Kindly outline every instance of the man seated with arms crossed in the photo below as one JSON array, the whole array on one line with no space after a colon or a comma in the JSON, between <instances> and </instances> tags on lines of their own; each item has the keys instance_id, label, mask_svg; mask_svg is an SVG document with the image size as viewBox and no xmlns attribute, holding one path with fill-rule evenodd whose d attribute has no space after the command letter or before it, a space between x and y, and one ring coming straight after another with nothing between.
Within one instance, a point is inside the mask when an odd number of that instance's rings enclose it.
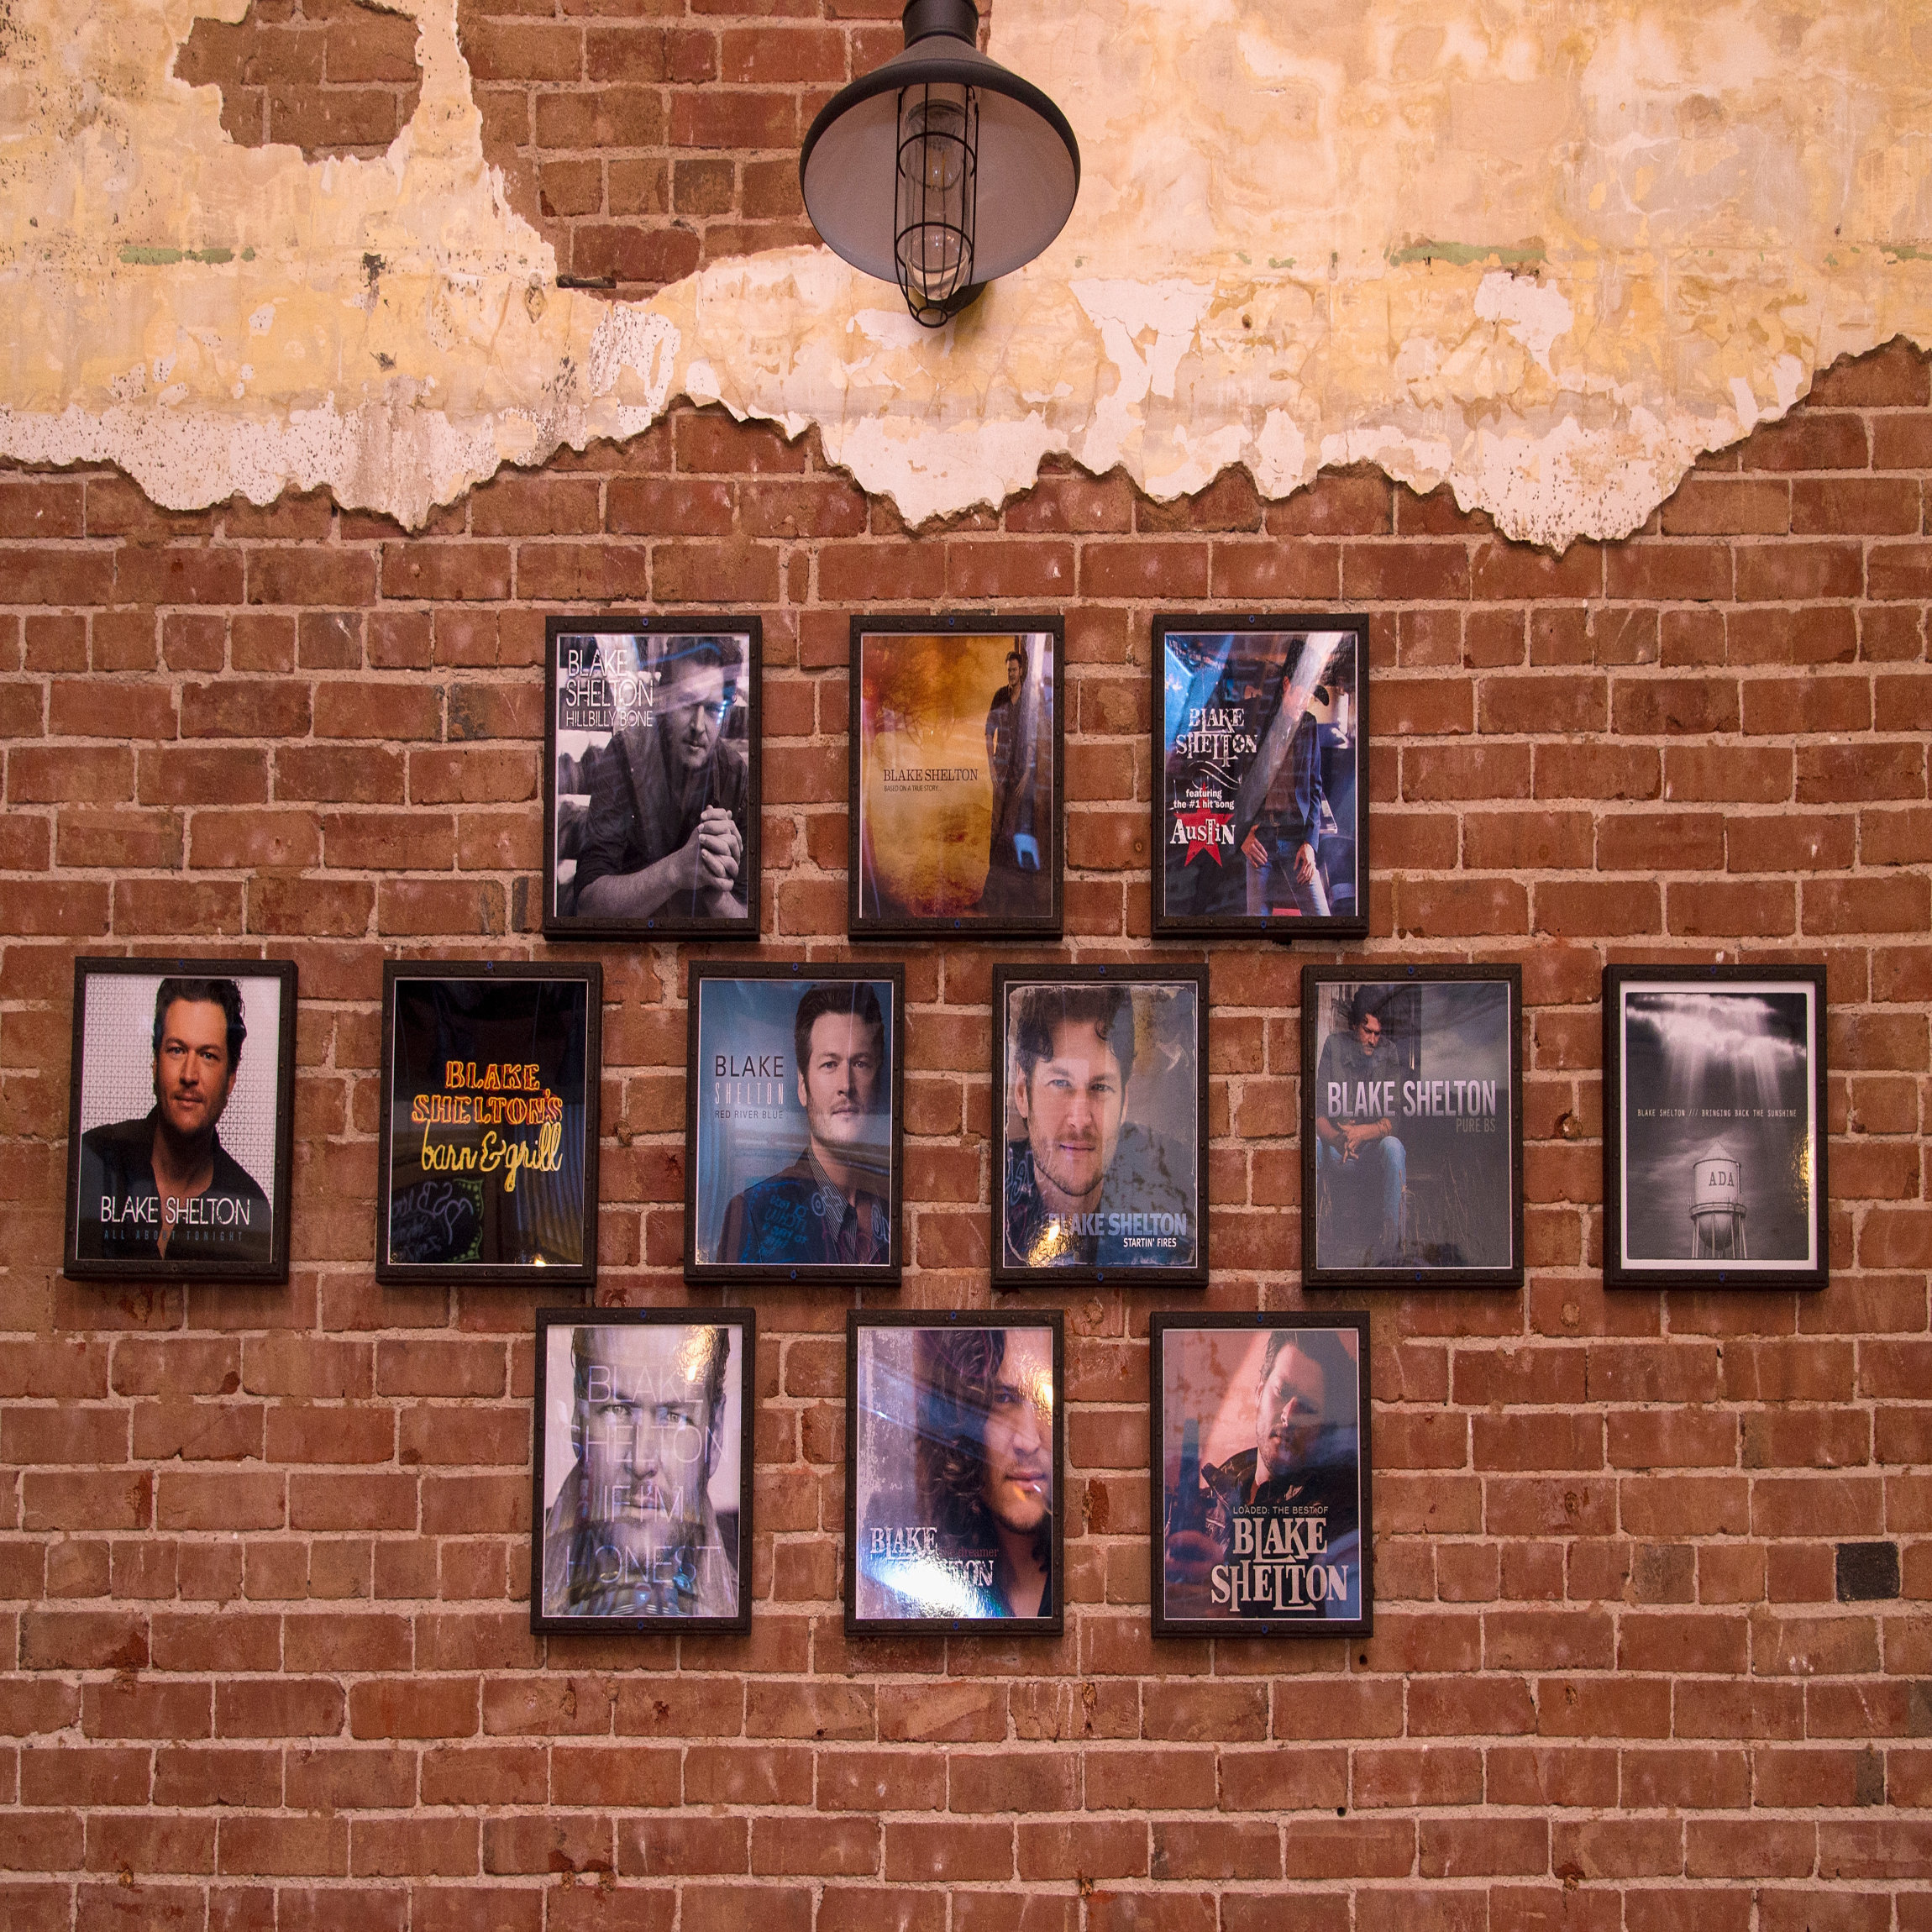
<instances>
[{"instance_id":1,"label":"man seated with arms crossed","mask_svg":"<svg viewBox=\"0 0 1932 1932\"><path fill-rule=\"evenodd\" d=\"M885 1021L874 991L864 983L842 981L814 985L799 1001L794 1026L797 1096L806 1114L807 1145L788 1167L735 1194L727 1207L717 1258L727 1263L883 1265L891 1259L890 1219L876 1136L875 1114L885 1074Z\"/></svg>"},{"instance_id":2,"label":"man seated with arms crossed","mask_svg":"<svg viewBox=\"0 0 1932 1932\"><path fill-rule=\"evenodd\" d=\"M234 1089L246 1030L240 990L234 979L171 977L158 986L152 1034L154 1107L145 1117L94 1127L82 1137L76 1254L85 1259L270 1263L273 1257L272 1215L264 1190L220 1144L217 1127Z\"/></svg>"},{"instance_id":3,"label":"man seated with arms crossed","mask_svg":"<svg viewBox=\"0 0 1932 1932\"><path fill-rule=\"evenodd\" d=\"M1196 1252L1189 1190L1181 1178L1193 1173L1192 1158L1149 1130L1124 1120L1136 1050L1134 1005L1127 989L1116 985L1026 987L1019 995L1011 1048L1011 1118L1024 1128L1026 1137L1006 1142L1005 1240L1008 1263L1021 1266L1189 1266ZM1152 1214L1174 1218L1185 1234L1136 1235L1127 1217Z\"/></svg>"},{"instance_id":4,"label":"man seated with arms crossed","mask_svg":"<svg viewBox=\"0 0 1932 1932\"><path fill-rule=\"evenodd\" d=\"M724 1383L731 1336L726 1328L595 1322L572 1331L574 1391L572 1437L578 1456L543 1522L543 1616L729 1617L738 1610L736 1547L727 1549L708 1487L723 1438Z\"/></svg>"},{"instance_id":5,"label":"man seated with arms crossed","mask_svg":"<svg viewBox=\"0 0 1932 1932\"><path fill-rule=\"evenodd\" d=\"M660 664L662 681L649 713L618 728L593 768L587 826L575 875L577 913L627 921L659 913L742 918L748 909L738 882L747 827L750 764L744 748L720 736L735 700L736 639L700 638L680 640L684 650Z\"/></svg>"}]
</instances>

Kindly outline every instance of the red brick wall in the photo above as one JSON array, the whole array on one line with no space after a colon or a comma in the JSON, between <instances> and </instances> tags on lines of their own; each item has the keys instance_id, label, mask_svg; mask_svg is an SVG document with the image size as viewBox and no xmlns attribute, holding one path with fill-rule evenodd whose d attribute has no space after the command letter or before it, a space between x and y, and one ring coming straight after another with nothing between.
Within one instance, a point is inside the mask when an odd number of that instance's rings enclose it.
<instances>
[{"instance_id":1,"label":"red brick wall","mask_svg":"<svg viewBox=\"0 0 1932 1932\"><path fill-rule=\"evenodd\" d=\"M624 297L643 295L723 256L814 240L797 185L799 145L819 108L839 87L901 49L900 0L690 0L688 13L682 0L458 0L459 39L480 111L486 158L503 171L512 204L555 245L559 273L609 284ZM307 156L381 155L414 111L420 90L414 22L353 0L256 0L239 23L197 20L174 63L181 79L222 89L222 125L240 145L297 144Z\"/></svg>"},{"instance_id":2,"label":"red brick wall","mask_svg":"<svg viewBox=\"0 0 1932 1932\"><path fill-rule=\"evenodd\" d=\"M1835 370L1794 417L1703 467L1637 538L1550 558L1367 474L1264 509L1238 476L1169 507L1110 479L1057 473L1004 510L915 535L801 445L688 408L638 440L483 487L417 537L315 498L167 516L110 471L0 478L0 1923L39 1926L705 1928L743 1922L780 1928L1570 1927L1754 1932L1932 1928L1932 1374L1924 1131L1932 998L1928 366L1892 351ZM754 1629L748 1640L533 1641L527 1629L531 1297L377 1289L371 1274L380 964L392 953L535 956L543 617L602 602L754 609L766 634L765 950L843 955L847 617L854 608L1064 607L1068 634L1068 956L1138 954L1147 931L1148 620L1157 606L1366 607L1374 625L1374 958L1519 959L1525 970L1530 1284L1525 1292L1368 1295L1375 1326L1378 1635L1362 1644L1151 1641L1147 1602L1146 1294L1068 1296L1068 1614L1061 1642L845 1642L837 1596L843 1303L762 1292ZM292 953L301 968L294 1275L287 1288L116 1291L58 1275L72 953L185 948ZM1709 956L1830 963L1834 1285L1821 1295L1622 1293L1599 1287L1599 975L1605 959ZM1213 1306L1297 1305L1296 956L1236 943L1213 948ZM986 1301L990 948L911 948L907 1306ZM681 953L607 948L601 1296L680 1303ZM1898 1543L1900 1599L1836 1601L1835 1543Z\"/></svg>"}]
</instances>

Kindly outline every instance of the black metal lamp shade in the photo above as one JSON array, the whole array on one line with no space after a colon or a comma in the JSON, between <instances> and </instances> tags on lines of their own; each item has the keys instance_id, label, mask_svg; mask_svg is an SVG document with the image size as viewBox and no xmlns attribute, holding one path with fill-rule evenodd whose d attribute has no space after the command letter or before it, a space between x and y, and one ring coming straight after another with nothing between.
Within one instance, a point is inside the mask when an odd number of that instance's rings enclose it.
<instances>
[{"instance_id":1,"label":"black metal lamp shade","mask_svg":"<svg viewBox=\"0 0 1932 1932\"><path fill-rule=\"evenodd\" d=\"M966 304L984 282L1031 261L1055 239L1071 214L1080 177L1078 144L1066 118L1046 94L978 50L973 43L978 17L971 0L911 0L905 11L906 50L840 92L817 115L801 152L801 182L807 212L824 241L842 258L869 275L900 282L916 318L934 326ZM926 214L918 214L919 154L926 158ZM902 153L911 153L912 204L902 186Z\"/></svg>"}]
</instances>

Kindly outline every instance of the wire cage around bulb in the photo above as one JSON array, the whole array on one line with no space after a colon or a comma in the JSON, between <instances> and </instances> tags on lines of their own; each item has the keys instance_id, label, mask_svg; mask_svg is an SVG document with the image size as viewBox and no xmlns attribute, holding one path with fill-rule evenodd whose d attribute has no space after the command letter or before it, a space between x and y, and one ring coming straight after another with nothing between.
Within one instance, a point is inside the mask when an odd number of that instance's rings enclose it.
<instances>
[{"instance_id":1,"label":"wire cage around bulb","mask_svg":"<svg viewBox=\"0 0 1932 1932\"><path fill-rule=\"evenodd\" d=\"M894 253L898 282L913 318L927 328L939 328L977 293L974 271L979 112L974 88L951 81L908 85L898 93Z\"/></svg>"}]
</instances>

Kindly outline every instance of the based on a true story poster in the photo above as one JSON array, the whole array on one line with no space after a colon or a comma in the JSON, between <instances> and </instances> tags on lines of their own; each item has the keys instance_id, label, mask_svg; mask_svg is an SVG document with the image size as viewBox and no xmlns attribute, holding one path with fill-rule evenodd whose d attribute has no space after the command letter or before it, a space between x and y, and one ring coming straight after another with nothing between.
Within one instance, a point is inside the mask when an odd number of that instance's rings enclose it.
<instances>
[{"instance_id":1,"label":"based on a true story poster","mask_svg":"<svg viewBox=\"0 0 1932 1932\"><path fill-rule=\"evenodd\" d=\"M1612 1285L1824 1286L1827 1272L1824 967L1657 968L1629 965L1606 969L1604 1000L1605 1030L1606 1274Z\"/></svg>"},{"instance_id":2,"label":"based on a true story poster","mask_svg":"<svg viewBox=\"0 0 1932 1932\"><path fill-rule=\"evenodd\" d=\"M1257 934L1278 939L1357 937L1368 932L1368 806L1365 765L1367 618L1359 617L1158 617L1155 626L1154 930L1169 933Z\"/></svg>"},{"instance_id":3,"label":"based on a true story poster","mask_svg":"<svg viewBox=\"0 0 1932 1932\"><path fill-rule=\"evenodd\" d=\"M548 622L543 929L551 935L618 936L648 932L755 938L759 923L760 622L754 617L606 618L553 617Z\"/></svg>"},{"instance_id":4,"label":"based on a true story poster","mask_svg":"<svg viewBox=\"0 0 1932 1932\"><path fill-rule=\"evenodd\" d=\"M293 963L260 960L81 958L75 964L73 1065L64 1251L66 1273L80 1278L194 1275L259 1281L287 1278L297 981Z\"/></svg>"},{"instance_id":5,"label":"based on a true story poster","mask_svg":"<svg viewBox=\"0 0 1932 1932\"><path fill-rule=\"evenodd\" d=\"M385 965L384 1049L376 1272L380 1280L498 1283L530 1278L562 1286L595 1281L601 973L596 962L548 966L508 963L390 963Z\"/></svg>"},{"instance_id":6,"label":"based on a true story poster","mask_svg":"<svg viewBox=\"0 0 1932 1932\"><path fill-rule=\"evenodd\" d=\"M1239 1625L1245 1634L1357 1634L1369 1630L1372 1609L1368 1317L1361 1314L1156 1315L1152 1316L1152 1555L1157 1634Z\"/></svg>"},{"instance_id":7,"label":"based on a true story poster","mask_svg":"<svg viewBox=\"0 0 1932 1932\"><path fill-rule=\"evenodd\" d=\"M896 1283L901 1270L900 1224L902 966L737 966L696 961L690 967L685 1271L687 1278Z\"/></svg>"},{"instance_id":8,"label":"based on a true story poster","mask_svg":"<svg viewBox=\"0 0 1932 1932\"><path fill-rule=\"evenodd\" d=\"M857 1633L989 1625L1013 1634L1060 1631L1063 1622L1063 1425L1058 1393L1062 1378L1063 1326L1060 1314L919 1314L854 1312L848 1315L845 1599L847 1630Z\"/></svg>"},{"instance_id":9,"label":"based on a true story poster","mask_svg":"<svg viewBox=\"0 0 1932 1932\"><path fill-rule=\"evenodd\" d=\"M995 969L994 978L995 1076L1001 1122L994 1185L994 1279L1000 1284L1126 1278L1174 1286L1205 1284L1207 1270L1205 1163L1206 967Z\"/></svg>"},{"instance_id":10,"label":"based on a true story poster","mask_svg":"<svg viewBox=\"0 0 1932 1932\"><path fill-rule=\"evenodd\" d=\"M749 1310L540 1310L538 1313L531 1620L538 1633L610 1629L744 1630L749 1626L754 1316Z\"/></svg>"},{"instance_id":11,"label":"based on a true story poster","mask_svg":"<svg viewBox=\"0 0 1932 1932\"><path fill-rule=\"evenodd\" d=\"M1519 1284L1522 1278L1520 968L1414 968L1389 978L1362 979L1358 969L1306 966L1303 973L1304 1276L1312 1282L1431 1281L1471 1286Z\"/></svg>"},{"instance_id":12,"label":"based on a true story poster","mask_svg":"<svg viewBox=\"0 0 1932 1932\"><path fill-rule=\"evenodd\" d=\"M853 621L850 699L849 924L853 933L1058 934L1062 919L1062 747L1063 626L1060 619L954 617Z\"/></svg>"}]
</instances>

